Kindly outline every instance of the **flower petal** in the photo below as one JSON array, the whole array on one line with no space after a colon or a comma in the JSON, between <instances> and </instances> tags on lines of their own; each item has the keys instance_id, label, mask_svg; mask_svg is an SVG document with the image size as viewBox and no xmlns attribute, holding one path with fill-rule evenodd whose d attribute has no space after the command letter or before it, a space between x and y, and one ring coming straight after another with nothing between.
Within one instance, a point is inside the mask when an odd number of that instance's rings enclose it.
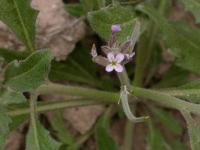
<instances>
[{"instance_id":1,"label":"flower petal","mask_svg":"<svg viewBox=\"0 0 200 150\"><path fill-rule=\"evenodd\" d=\"M107 57L110 63L111 62L115 59L115 58L113 53L111 52L110 51L107 55Z\"/></svg>"},{"instance_id":2,"label":"flower petal","mask_svg":"<svg viewBox=\"0 0 200 150\"><path fill-rule=\"evenodd\" d=\"M122 72L123 70L123 66L120 64L118 64L114 66L115 71L118 72Z\"/></svg>"},{"instance_id":3,"label":"flower petal","mask_svg":"<svg viewBox=\"0 0 200 150\"><path fill-rule=\"evenodd\" d=\"M108 72L112 72L114 69L113 65L111 64L110 64L106 66L105 70Z\"/></svg>"},{"instance_id":4,"label":"flower petal","mask_svg":"<svg viewBox=\"0 0 200 150\"><path fill-rule=\"evenodd\" d=\"M124 60L124 54L120 53L119 52L116 56L116 60L119 64L120 63Z\"/></svg>"}]
</instances>

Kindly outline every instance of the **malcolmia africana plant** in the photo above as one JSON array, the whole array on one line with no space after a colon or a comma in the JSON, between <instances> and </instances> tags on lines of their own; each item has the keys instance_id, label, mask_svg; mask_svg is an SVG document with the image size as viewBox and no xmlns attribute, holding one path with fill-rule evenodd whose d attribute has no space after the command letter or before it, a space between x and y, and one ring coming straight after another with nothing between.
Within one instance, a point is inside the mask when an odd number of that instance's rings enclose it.
<instances>
[{"instance_id":1,"label":"malcolmia africana plant","mask_svg":"<svg viewBox=\"0 0 200 150\"><path fill-rule=\"evenodd\" d=\"M117 41L117 33L121 31L121 26L118 24L111 26L112 35L110 40L108 41L107 45L101 47L106 56L107 57L99 56L97 53L95 45L93 45L91 52L92 58L93 56L93 61L100 65L104 66L106 71L109 72L115 71L119 73L123 72L124 68L124 65L130 61L133 57L136 54L133 51L135 43L133 40L129 39L123 43L122 44Z\"/></svg>"},{"instance_id":2,"label":"malcolmia africana plant","mask_svg":"<svg viewBox=\"0 0 200 150\"><path fill-rule=\"evenodd\" d=\"M140 22L136 21L133 31L132 36L128 37L126 41L122 43L118 42L117 37L117 33L121 31L122 29L120 25L121 24L115 24L111 26L111 32L112 32L110 40L107 43L107 45L101 47L102 51L104 52L105 56L99 55L97 53L96 47L94 44L91 51L91 53L93 61L100 65L104 67L106 72L110 72L115 71L117 74L121 82L121 88L120 97L122 104L123 109L128 119L134 122L139 122L143 121L149 117L135 117L133 113L132 113L128 102L129 96L129 91L131 91L131 88L128 76L127 77L126 70L124 66L124 65L132 60L135 54L134 49L136 43L139 37L140 33Z\"/></svg>"}]
</instances>

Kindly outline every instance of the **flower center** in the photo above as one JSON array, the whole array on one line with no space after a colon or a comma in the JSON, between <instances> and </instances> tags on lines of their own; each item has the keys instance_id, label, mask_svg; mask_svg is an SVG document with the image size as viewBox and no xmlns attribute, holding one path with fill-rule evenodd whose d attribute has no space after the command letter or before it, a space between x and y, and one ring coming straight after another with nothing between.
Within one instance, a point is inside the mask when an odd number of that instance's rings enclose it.
<instances>
[{"instance_id":1,"label":"flower center","mask_svg":"<svg viewBox=\"0 0 200 150\"><path fill-rule=\"evenodd\" d=\"M117 61L112 61L111 65L112 64L114 66L118 65L117 64Z\"/></svg>"}]
</instances>

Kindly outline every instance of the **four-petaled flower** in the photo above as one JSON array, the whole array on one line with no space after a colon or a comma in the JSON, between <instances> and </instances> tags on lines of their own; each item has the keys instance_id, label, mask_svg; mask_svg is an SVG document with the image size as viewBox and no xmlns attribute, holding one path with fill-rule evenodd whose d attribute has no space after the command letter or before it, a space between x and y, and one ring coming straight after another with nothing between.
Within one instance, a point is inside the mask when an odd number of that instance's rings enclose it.
<instances>
[{"instance_id":1,"label":"four-petaled flower","mask_svg":"<svg viewBox=\"0 0 200 150\"><path fill-rule=\"evenodd\" d=\"M120 53L115 54L112 52L111 52L107 54L107 58L109 62L109 64L105 67L107 68L105 68L107 72L112 72L114 70L117 72L121 72L123 71L123 67L120 63L124 60L124 54Z\"/></svg>"}]
</instances>

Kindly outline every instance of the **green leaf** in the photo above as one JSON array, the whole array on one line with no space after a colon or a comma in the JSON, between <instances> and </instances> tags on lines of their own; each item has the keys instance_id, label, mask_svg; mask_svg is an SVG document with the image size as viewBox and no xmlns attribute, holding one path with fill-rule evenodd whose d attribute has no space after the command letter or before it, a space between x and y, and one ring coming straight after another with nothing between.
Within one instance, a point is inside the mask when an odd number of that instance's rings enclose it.
<instances>
[{"instance_id":1,"label":"green leaf","mask_svg":"<svg viewBox=\"0 0 200 150\"><path fill-rule=\"evenodd\" d=\"M17 129L15 128L19 127L19 125L20 125L25 122L25 121L29 119L29 115L26 114L26 115L13 116L11 117L12 121L9 125L10 129L10 130Z\"/></svg>"},{"instance_id":2,"label":"green leaf","mask_svg":"<svg viewBox=\"0 0 200 150\"><path fill-rule=\"evenodd\" d=\"M54 61L52 63L51 70L49 76L50 80L55 81L64 81L62 80L72 81L76 82L83 83L96 87L109 90L113 88L113 84L117 83L118 82L113 82L112 78L106 79L108 80L102 79L98 79L97 74L98 70L97 67L99 67L92 62L89 52L90 53L89 49L79 47L74 50L72 54L70 54L67 60L62 62L58 62ZM0 58L1 56L8 62L12 61L16 59L21 60L25 59L28 55L30 53L26 52L17 52L13 50L4 49L0 49ZM80 58L84 58L85 59L80 59Z\"/></svg>"},{"instance_id":3,"label":"green leaf","mask_svg":"<svg viewBox=\"0 0 200 150\"><path fill-rule=\"evenodd\" d=\"M181 68L176 66L172 66L168 72L167 72L159 83L154 86L156 88L163 88L176 87L184 84L187 83L189 74L189 72Z\"/></svg>"},{"instance_id":4,"label":"green leaf","mask_svg":"<svg viewBox=\"0 0 200 150\"><path fill-rule=\"evenodd\" d=\"M183 115L187 123L188 130L190 141L190 143L192 150L199 150L200 146L200 136L199 138L200 132L200 126L192 117L188 112L182 112Z\"/></svg>"},{"instance_id":5,"label":"green leaf","mask_svg":"<svg viewBox=\"0 0 200 150\"><path fill-rule=\"evenodd\" d=\"M39 150L59 150L60 144L61 143L59 143L52 138L50 136L48 131L38 122L37 123L37 131L36 135L37 135L36 137L34 136L35 134L32 126L30 126L26 139L26 150L38 150L39 147ZM36 144L37 146L36 139L39 143L38 148L37 148Z\"/></svg>"},{"instance_id":6,"label":"green leaf","mask_svg":"<svg viewBox=\"0 0 200 150\"><path fill-rule=\"evenodd\" d=\"M176 134L180 135L182 132L182 128L176 119L168 112L161 109L159 109L153 108L152 110L154 114L156 117L157 118L162 122L165 126L166 127L168 128Z\"/></svg>"},{"instance_id":7,"label":"green leaf","mask_svg":"<svg viewBox=\"0 0 200 150\"><path fill-rule=\"evenodd\" d=\"M181 142L181 140L180 140L176 138L177 139L168 139L167 141L173 149L171 150L188 150L188 149L185 143Z\"/></svg>"},{"instance_id":8,"label":"green leaf","mask_svg":"<svg viewBox=\"0 0 200 150\"><path fill-rule=\"evenodd\" d=\"M5 112L6 112L5 109L0 106L0 150L4 150L4 147L6 139L9 133L9 124L12 122L10 118Z\"/></svg>"},{"instance_id":9,"label":"green leaf","mask_svg":"<svg viewBox=\"0 0 200 150\"><path fill-rule=\"evenodd\" d=\"M99 79L97 75L98 71L97 65L95 65L91 58L89 49L77 47L69 56L67 60L62 62L53 62L52 64L51 71L49 76L50 80L55 81L62 81L64 80L71 81L75 82L88 84L88 85L104 89L112 89L113 85L113 83L112 79L111 79L104 81L103 79ZM84 59L79 59L82 58Z\"/></svg>"},{"instance_id":10,"label":"green leaf","mask_svg":"<svg viewBox=\"0 0 200 150\"><path fill-rule=\"evenodd\" d=\"M83 6L79 3L75 4L66 4L65 6L65 10L71 14L72 15L78 17L80 17L84 15Z\"/></svg>"},{"instance_id":11,"label":"green leaf","mask_svg":"<svg viewBox=\"0 0 200 150\"><path fill-rule=\"evenodd\" d=\"M148 146L150 150L166 150L166 146L165 148L166 142L162 134L159 129L155 128L151 123L149 123L149 127L148 140Z\"/></svg>"},{"instance_id":12,"label":"green leaf","mask_svg":"<svg viewBox=\"0 0 200 150\"><path fill-rule=\"evenodd\" d=\"M0 87L0 104L2 105L17 104L26 102L26 99L22 93L18 92L15 91L9 88L6 88Z\"/></svg>"},{"instance_id":13,"label":"green leaf","mask_svg":"<svg viewBox=\"0 0 200 150\"><path fill-rule=\"evenodd\" d=\"M35 24L36 18L38 13L30 7L30 0L0 0L0 20L1 20L6 24L15 32L17 36L27 47L30 51L33 51L34 50L35 32Z\"/></svg>"},{"instance_id":14,"label":"green leaf","mask_svg":"<svg viewBox=\"0 0 200 150\"><path fill-rule=\"evenodd\" d=\"M194 80L196 81L191 81L186 84L183 85L178 88L185 89L200 89L200 80Z\"/></svg>"},{"instance_id":15,"label":"green leaf","mask_svg":"<svg viewBox=\"0 0 200 150\"><path fill-rule=\"evenodd\" d=\"M198 0L178 0L183 3L186 9L187 10L191 12L192 12L196 19L196 22L199 23L200 23L200 1Z\"/></svg>"},{"instance_id":16,"label":"green leaf","mask_svg":"<svg viewBox=\"0 0 200 150\"><path fill-rule=\"evenodd\" d=\"M101 7L105 7L105 0L80 0L81 3L85 12L85 13L96 10L100 9Z\"/></svg>"},{"instance_id":17,"label":"green leaf","mask_svg":"<svg viewBox=\"0 0 200 150\"><path fill-rule=\"evenodd\" d=\"M19 61L14 61L9 64L5 72L5 84L10 87L18 91L22 91L21 92L33 90L35 89L43 83L44 83L45 79L47 79L48 73L49 73L50 65L52 58L53 58L51 53L47 50L40 50L32 54L27 58L23 61L17 62Z\"/></svg>"},{"instance_id":18,"label":"green leaf","mask_svg":"<svg viewBox=\"0 0 200 150\"><path fill-rule=\"evenodd\" d=\"M72 144L76 141L75 140L73 136L67 129L65 126L64 121L64 119L61 111L57 111L53 113L53 118L52 116L50 120L49 120L52 127L56 133L56 135L61 142L68 145Z\"/></svg>"},{"instance_id":19,"label":"green leaf","mask_svg":"<svg viewBox=\"0 0 200 150\"><path fill-rule=\"evenodd\" d=\"M178 87L178 89L183 90L189 90L196 89L200 89L200 80L194 80L196 81L191 81L186 84L183 85ZM185 99L193 103L198 103L199 105L200 101L200 94L189 94L181 98L184 99Z\"/></svg>"},{"instance_id":20,"label":"green leaf","mask_svg":"<svg viewBox=\"0 0 200 150\"><path fill-rule=\"evenodd\" d=\"M110 38L111 34L111 25L114 24L121 24L122 31L119 33L118 34L118 39L119 41L123 41L127 39L127 36L130 36L132 32L134 24L135 15L131 7L126 7L118 6L119 5L112 7L106 7L101 9L97 11L90 12L87 17L91 26L93 30L99 34L103 39L107 40Z\"/></svg>"},{"instance_id":21,"label":"green leaf","mask_svg":"<svg viewBox=\"0 0 200 150\"><path fill-rule=\"evenodd\" d=\"M109 118L110 119L106 114L102 116L97 122L95 129L95 136L97 145L97 149L100 150L116 150L118 149L116 144L112 137L111 133L108 126L109 122Z\"/></svg>"},{"instance_id":22,"label":"green leaf","mask_svg":"<svg viewBox=\"0 0 200 150\"><path fill-rule=\"evenodd\" d=\"M19 60L25 59L29 54L30 53L23 51L25 52L21 52L14 50L7 49L1 48L0 49L0 57L3 57L4 58L6 62L10 62L16 59Z\"/></svg>"},{"instance_id":23,"label":"green leaf","mask_svg":"<svg viewBox=\"0 0 200 150\"><path fill-rule=\"evenodd\" d=\"M144 7L139 7L139 11L140 10L144 12L159 26L161 31L162 31L162 35L164 39L171 51L173 55L177 57L177 59L176 64L181 67L196 73L200 74L200 54L199 56L200 50L200 30L198 29L192 28L184 24L172 24L170 23L163 17L153 8L146 6Z\"/></svg>"}]
</instances>

